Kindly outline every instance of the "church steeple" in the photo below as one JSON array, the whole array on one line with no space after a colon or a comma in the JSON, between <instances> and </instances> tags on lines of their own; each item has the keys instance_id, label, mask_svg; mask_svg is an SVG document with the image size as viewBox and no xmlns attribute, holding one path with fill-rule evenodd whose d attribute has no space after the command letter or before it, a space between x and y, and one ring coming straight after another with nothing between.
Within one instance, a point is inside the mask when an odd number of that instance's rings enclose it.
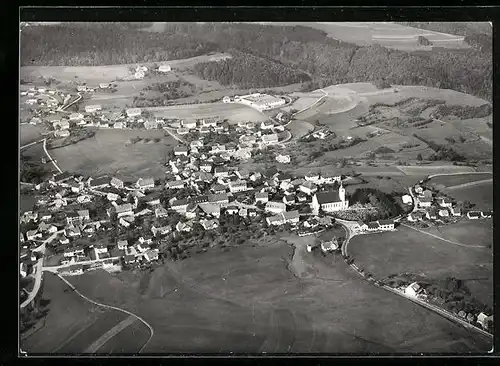
<instances>
[{"instance_id":1,"label":"church steeple","mask_svg":"<svg viewBox=\"0 0 500 366\"><path fill-rule=\"evenodd\" d=\"M340 183L339 192L338 190L339 197L342 202L345 201L346 197L345 196L345 190L342 184L342 182Z\"/></svg>"}]
</instances>

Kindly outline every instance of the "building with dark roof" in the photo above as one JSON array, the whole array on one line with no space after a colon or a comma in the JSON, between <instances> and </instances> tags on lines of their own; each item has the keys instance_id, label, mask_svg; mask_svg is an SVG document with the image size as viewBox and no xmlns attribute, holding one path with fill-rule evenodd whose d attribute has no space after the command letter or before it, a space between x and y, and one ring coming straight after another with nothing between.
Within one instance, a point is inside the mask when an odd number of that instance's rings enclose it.
<instances>
[{"instance_id":1,"label":"building with dark roof","mask_svg":"<svg viewBox=\"0 0 500 366\"><path fill-rule=\"evenodd\" d=\"M312 206L315 211L319 211L320 209L326 212L330 212L343 210L348 209L349 203L345 196L345 190L341 184L338 191L331 191L317 192L313 197L312 202Z\"/></svg>"}]
</instances>

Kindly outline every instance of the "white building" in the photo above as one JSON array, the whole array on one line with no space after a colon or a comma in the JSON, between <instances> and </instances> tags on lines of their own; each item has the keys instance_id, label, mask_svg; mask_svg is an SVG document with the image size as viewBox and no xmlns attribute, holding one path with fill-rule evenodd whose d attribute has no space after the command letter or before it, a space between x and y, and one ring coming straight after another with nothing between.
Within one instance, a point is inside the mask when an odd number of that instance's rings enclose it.
<instances>
[{"instance_id":1,"label":"white building","mask_svg":"<svg viewBox=\"0 0 500 366\"><path fill-rule=\"evenodd\" d=\"M272 212L270 213L280 214L284 212L286 212L286 207L285 203L281 202L269 201L266 203L265 210L267 212Z\"/></svg>"},{"instance_id":2,"label":"white building","mask_svg":"<svg viewBox=\"0 0 500 366\"><path fill-rule=\"evenodd\" d=\"M403 203L406 204L412 204L413 201L411 196L409 195L403 195L402 198Z\"/></svg>"},{"instance_id":3,"label":"white building","mask_svg":"<svg viewBox=\"0 0 500 366\"><path fill-rule=\"evenodd\" d=\"M417 294L421 291L421 287L418 283L414 282L405 288L405 294L409 296L416 297Z\"/></svg>"},{"instance_id":4,"label":"white building","mask_svg":"<svg viewBox=\"0 0 500 366\"><path fill-rule=\"evenodd\" d=\"M317 212L321 209L326 212L331 212L348 209L349 203L347 199L346 200L345 190L342 185L339 188L338 192L333 191L325 192L319 192L314 195L312 201L312 207L315 212Z\"/></svg>"},{"instance_id":5,"label":"white building","mask_svg":"<svg viewBox=\"0 0 500 366\"><path fill-rule=\"evenodd\" d=\"M282 155L280 154L276 156L276 161L280 163L284 163L285 164L290 163L291 160L289 155Z\"/></svg>"},{"instance_id":6,"label":"white building","mask_svg":"<svg viewBox=\"0 0 500 366\"><path fill-rule=\"evenodd\" d=\"M102 109L100 105L89 105L85 106L85 112L89 113L93 113L98 111Z\"/></svg>"},{"instance_id":7,"label":"white building","mask_svg":"<svg viewBox=\"0 0 500 366\"><path fill-rule=\"evenodd\" d=\"M126 113L128 117L133 117L140 116L142 112L140 108L130 108L126 110Z\"/></svg>"},{"instance_id":8,"label":"white building","mask_svg":"<svg viewBox=\"0 0 500 366\"><path fill-rule=\"evenodd\" d=\"M172 70L170 65L164 64L163 64L159 66L158 71L161 72L165 72L163 73L170 72Z\"/></svg>"}]
</instances>

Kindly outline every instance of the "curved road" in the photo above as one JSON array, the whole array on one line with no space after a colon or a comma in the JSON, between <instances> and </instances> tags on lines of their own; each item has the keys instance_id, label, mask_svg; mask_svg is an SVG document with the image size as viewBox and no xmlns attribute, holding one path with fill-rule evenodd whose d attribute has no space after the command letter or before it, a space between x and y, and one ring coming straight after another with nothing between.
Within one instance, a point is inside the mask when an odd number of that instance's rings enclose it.
<instances>
[{"instance_id":1,"label":"curved road","mask_svg":"<svg viewBox=\"0 0 500 366\"><path fill-rule=\"evenodd\" d=\"M146 342L137 353L141 353L142 351L150 341L154 335L154 331L152 327L143 319L137 315L129 311L113 306L103 304L90 299L84 295L79 292L73 285L62 276L58 274L58 277L62 280L77 294L84 299L92 303L93 304L98 306L115 310L122 312L134 317L140 321L149 328L150 332L150 336Z\"/></svg>"}]
</instances>

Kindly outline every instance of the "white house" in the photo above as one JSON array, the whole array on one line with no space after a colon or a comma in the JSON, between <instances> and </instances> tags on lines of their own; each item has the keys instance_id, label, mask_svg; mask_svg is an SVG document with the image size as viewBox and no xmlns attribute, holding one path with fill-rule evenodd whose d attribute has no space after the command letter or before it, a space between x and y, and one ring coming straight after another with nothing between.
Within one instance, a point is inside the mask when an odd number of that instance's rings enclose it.
<instances>
[{"instance_id":1,"label":"white house","mask_svg":"<svg viewBox=\"0 0 500 366\"><path fill-rule=\"evenodd\" d=\"M438 215L441 217L449 217L449 211L446 209L441 209L438 211Z\"/></svg>"},{"instance_id":2,"label":"white house","mask_svg":"<svg viewBox=\"0 0 500 366\"><path fill-rule=\"evenodd\" d=\"M248 190L247 189L247 185L246 181L242 180L239 180L229 183L229 186L230 192L235 193Z\"/></svg>"},{"instance_id":3,"label":"white house","mask_svg":"<svg viewBox=\"0 0 500 366\"><path fill-rule=\"evenodd\" d=\"M282 212L276 216L268 217L266 220L269 226L270 225L282 225L287 223L296 224L299 222L300 215L297 209L294 211L286 212Z\"/></svg>"},{"instance_id":4,"label":"white house","mask_svg":"<svg viewBox=\"0 0 500 366\"><path fill-rule=\"evenodd\" d=\"M285 155L279 154L276 156L276 160L277 162L285 164L290 163L291 160L289 155Z\"/></svg>"},{"instance_id":5,"label":"white house","mask_svg":"<svg viewBox=\"0 0 500 366\"><path fill-rule=\"evenodd\" d=\"M285 203L281 202L269 201L266 203L265 210L267 212L272 212L270 213L280 214L284 212L286 212L286 207Z\"/></svg>"},{"instance_id":6,"label":"white house","mask_svg":"<svg viewBox=\"0 0 500 366\"><path fill-rule=\"evenodd\" d=\"M451 208L452 206L452 202L449 198L445 197L443 197L439 199L438 202L440 206L440 207L447 208Z\"/></svg>"},{"instance_id":7,"label":"white house","mask_svg":"<svg viewBox=\"0 0 500 366\"><path fill-rule=\"evenodd\" d=\"M432 198L427 198L423 197L425 198L420 198L418 202L418 206L421 208L427 208L431 207L432 203Z\"/></svg>"},{"instance_id":8,"label":"white house","mask_svg":"<svg viewBox=\"0 0 500 366\"><path fill-rule=\"evenodd\" d=\"M162 73L170 72L171 70L171 66L166 64L163 64L159 66L158 69L159 72L164 72Z\"/></svg>"},{"instance_id":9,"label":"white house","mask_svg":"<svg viewBox=\"0 0 500 366\"><path fill-rule=\"evenodd\" d=\"M478 211L471 211L467 212L467 217L470 219L479 219L481 217L481 213Z\"/></svg>"},{"instance_id":10,"label":"white house","mask_svg":"<svg viewBox=\"0 0 500 366\"><path fill-rule=\"evenodd\" d=\"M403 203L406 204L412 204L413 200L411 196L409 195L403 195L402 198Z\"/></svg>"},{"instance_id":11,"label":"white house","mask_svg":"<svg viewBox=\"0 0 500 366\"><path fill-rule=\"evenodd\" d=\"M139 178L137 182L136 181L136 186L140 189L150 189L154 188L155 184L154 182L154 178L150 177L146 178Z\"/></svg>"},{"instance_id":12,"label":"white house","mask_svg":"<svg viewBox=\"0 0 500 366\"><path fill-rule=\"evenodd\" d=\"M269 199L268 196L269 196L267 192L259 192L255 193L255 201L256 203L260 202L267 203Z\"/></svg>"},{"instance_id":13,"label":"white house","mask_svg":"<svg viewBox=\"0 0 500 366\"><path fill-rule=\"evenodd\" d=\"M263 144L266 145L274 144L278 143L279 139L277 134L271 134L267 135L264 135L261 137L262 141Z\"/></svg>"},{"instance_id":14,"label":"white house","mask_svg":"<svg viewBox=\"0 0 500 366\"><path fill-rule=\"evenodd\" d=\"M102 109L100 105L89 105L85 106L85 112L89 113L93 113L98 111Z\"/></svg>"},{"instance_id":15,"label":"white house","mask_svg":"<svg viewBox=\"0 0 500 366\"><path fill-rule=\"evenodd\" d=\"M188 155L188 148L186 146L182 145L178 146L177 145L174 149L174 155L177 156L183 155L186 156Z\"/></svg>"},{"instance_id":16,"label":"white house","mask_svg":"<svg viewBox=\"0 0 500 366\"><path fill-rule=\"evenodd\" d=\"M94 245L94 251L96 258L96 259L100 259L100 254L103 254L108 252L108 249L106 245L102 244L97 244L99 245Z\"/></svg>"},{"instance_id":17,"label":"white house","mask_svg":"<svg viewBox=\"0 0 500 366\"><path fill-rule=\"evenodd\" d=\"M395 226L395 224L393 220L378 220L379 228L379 230L390 231L390 230L394 230Z\"/></svg>"},{"instance_id":18,"label":"white house","mask_svg":"<svg viewBox=\"0 0 500 366\"><path fill-rule=\"evenodd\" d=\"M120 240L117 242L117 246L119 250L125 250L128 246L128 241L126 240Z\"/></svg>"},{"instance_id":19,"label":"white house","mask_svg":"<svg viewBox=\"0 0 500 366\"><path fill-rule=\"evenodd\" d=\"M317 186L311 181L306 181L299 186L299 190L303 192L308 195L310 195L314 194L317 190Z\"/></svg>"},{"instance_id":20,"label":"white house","mask_svg":"<svg viewBox=\"0 0 500 366\"><path fill-rule=\"evenodd\" d=\"M405 288L405 294L409 296L416 297L416 296L420 291L421 293L421 286L416 282L414 282Z\"/></svg>"},{"instance_id":21,"label":"white house","mask_svg":"<svg viewBox=\"0 0 500 366\"><path fill-rule=\"evenodd\" d=\"M145 75L146 74L142 71L136 71L134 74L134 78L137 79L143 79Z\"/></svg>"},{"instance_id":22,"label":"white house","mask_svg":"<svg viewBox=\"0 0 500 366\"><path fill-rule=\"evenodd\" d=\"M115 211L117 215L118 219L119 218L126 216L130 216L133 215L132 205L129 203L125 203L127 204L120 205L116 205L115 207Z\"/></svg>"},{"instance_id":23,"label":"white house","mask_svg":"<svg viewBox=\"0 0 500 366\"><path fill-rule=\"evenodd\" d=\"M348 200L346 199L345 190L342 185L339 188L338 192L335 191L319 192L314 195L312 201L312 208L316 213L320 209L326 212L331 212L335 211L344 210L348 208L349 204Z\"/></svg>"},{"instance_id":24,"label":"white house","mask_svg":"<svg viewBox=\"0 0 500 366\"><path fill-rule=\"evenodd\" d=\"M454 216L461 216L461 212L460 208L456 207L452 207L451 210L451 214Z\"/></svg>"},{"instance_id":25,"label":"white house","mask_svg":"<svg viewBox=\"0 0 500 366\"><path fill-rule=\"evenodd\" d=\"M140 108L130 108L126 110L127 117L133 117L140 116L142 112Z\"/></svg>"}]
</instances>

